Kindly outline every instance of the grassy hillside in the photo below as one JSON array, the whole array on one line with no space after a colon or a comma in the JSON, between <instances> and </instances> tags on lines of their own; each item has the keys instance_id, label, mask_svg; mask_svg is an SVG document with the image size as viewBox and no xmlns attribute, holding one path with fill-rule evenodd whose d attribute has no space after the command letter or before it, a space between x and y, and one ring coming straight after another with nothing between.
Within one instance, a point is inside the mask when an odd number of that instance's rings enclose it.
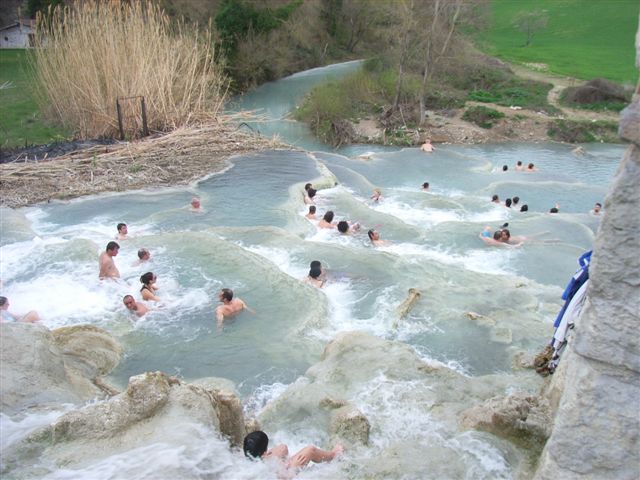
<instances>
[{"instance_id":1,"label":"grassy hillside","mask_svg":"<svg viewBox=\"0 0 640 480\"><path fill-rule=\"evenodd\" d=\"M0 88L0 149L11 148L33 144L40 144L49 143L64 136L65 132L44 121L30 89L25 50L4 49L0 51L0 85L7 88Z\"/></svg>"},{"instance_id":2,"label":"grassy hillside","mask_svg":"<svg viewBox=\"0 0 640 480\"><path fill-rule=\"evenodd\" d=\"M587 80L597 77L603 77L620 82L636 84L638 72L635 68L635 53L634 40L638 25L640 6L639 0L491 0L490 28L478 38L485 52L503 59L523 63L531 62L548 64L548 71ZM532 44L524 48L526 36L513 25L514 17L521 11L544 10L548 15L548 25L534 35Z\"/></svg>"}]
</instances>

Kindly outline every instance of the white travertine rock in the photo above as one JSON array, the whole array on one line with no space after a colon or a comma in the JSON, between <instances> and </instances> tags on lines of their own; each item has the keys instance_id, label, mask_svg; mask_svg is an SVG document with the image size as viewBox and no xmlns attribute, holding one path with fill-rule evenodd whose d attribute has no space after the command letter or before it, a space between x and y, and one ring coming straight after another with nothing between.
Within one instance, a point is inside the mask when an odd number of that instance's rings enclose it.
<instances>
[{"instance_id":1,"label":"white travertine rock","mask_svg":"<svg viewBox=\"0 0 640 480\"><path fill-rule=\"evenodd\" d=\"M590 287L582 315L576 323L574 339L561 363L565 380L552 433L543 451L535 479L595 479L608 478L636 480L640 477L640 286L640 116L640 95L637 91L631 106L623 113L620 128L621 136L632 142L625 154L605 203L605 212L596 240L590 272ZM562 379L554 379L549 389L551 405L556 402ZM638 59L640 63L640 29L637 38Z\"/></svg>"}]
</instances>

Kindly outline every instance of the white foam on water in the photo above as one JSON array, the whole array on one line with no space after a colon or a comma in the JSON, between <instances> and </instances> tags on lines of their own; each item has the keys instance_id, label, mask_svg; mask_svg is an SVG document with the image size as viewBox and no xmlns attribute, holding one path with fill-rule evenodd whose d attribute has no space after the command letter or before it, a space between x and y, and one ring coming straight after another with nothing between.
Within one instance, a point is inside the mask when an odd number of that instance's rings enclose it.
<instances>
[{"instance_id":1,"label":"white foam on water","mask_svg":"<svg viewBox=\"0 0 640 480\"><path fill-rule=\"evenodd\" d=\"M23 439L36 430L52 423L58 418L75 407L71 404L62 404L58 408L40 412L27 412L26 414L12 417L4 413L0 413L0 452Z\"/></svg>"},{"instance_id":2,"label":"white foam on water","mask_svg":"<svg viewBox=\"0 0 640 480\"><path fill-rule=\"evenodd\" d=\"M82 468L65 468L57 470L43 477L46 480L68 480L82 478L96 480L119 480L125 478L141 480L154 480L162 478L191 478L196 479L231 478L241 480L259 478L276 479L275 475L264 462L250 462L239 450L230 450L227 441L220 438L218 433L202 426L183 422L174 426L165 436L166 441L149 444L121 453L102 458Z\"/></svg>"},{"instance_id":3,"label":"white foam on water","mask_svg":"<svg viewBox=\"0 0 640 480\"><path fill-rule=\"evenodd\" d=\"M410 225L422 227L431 227L440 223L449 222L461 221L462 217L460 212L453 210L445 210L427 207L423 208L418 208L405 202L388 198L384 201L372 207L375 210L395 217Z\"/></svg>"},{"instance_id":4,"label":"white foam on water","mask_svg":"<svg viewBox=\"0 0 640 480\"><path fill-rule=\"evenodd\" d=\"M520 254L520 250L512 249L502 249L487 247L476 250L467 250L465 254L452 253L448 251L410 243L401 243L380 247L378 249L401 256L415 263L421 263L426 260L435 261L444 265L458 266L474 272L503 275L514 275L515 271L512 266L512 261L515 256Z\"/></svg>"},{"instance_id":5,"label":"white foam on water","mask_svg":"<svg viewBox=\"0 0 640 480\"><path fill-rule=\"evenodd\" d=\"M504 453L485 439L477 432L468 431L460 434L450 440L449 444L458 451L466 453L463 457L465 462L469 469L466 478L473 479L509 479L513 478L512 472Z\"/></svg>"}]
</instances>

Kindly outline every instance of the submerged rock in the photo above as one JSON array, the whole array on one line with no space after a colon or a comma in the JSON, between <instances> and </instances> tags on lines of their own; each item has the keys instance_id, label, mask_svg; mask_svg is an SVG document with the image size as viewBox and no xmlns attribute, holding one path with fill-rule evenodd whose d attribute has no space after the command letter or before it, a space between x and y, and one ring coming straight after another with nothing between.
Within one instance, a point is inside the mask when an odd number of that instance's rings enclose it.
<instances>
[{"instance_id":1,"label":"submerged rock","mask_svg":"<svg viewBox=\"0 0 640 480\"><path fill-rule=\"evenodd\" d=\"M1 410L8 415L29 407L44 406L65 403L81 403L96 397L104 396L102 389L96 386L93 380L102 375L109 373L119 362L121 353L121 346L105 331L93 326L83 326L71 327L53 332L41 325L18 323L1 323L0 328L0 374Z\"/></svg>"},{"instance_id":2,"label":"submerged rock","mask_svg":"<svg viewBox=\"0 0 640 480\"><path fill-rule=\"evenodd\" d=\"M331 411L330 433L334 444L339 441L346 441L352 444L358 443L366 445L369 441L370 425L369 421L364 414L352 405L347 405Z\"/></svg>"}]
</instances>

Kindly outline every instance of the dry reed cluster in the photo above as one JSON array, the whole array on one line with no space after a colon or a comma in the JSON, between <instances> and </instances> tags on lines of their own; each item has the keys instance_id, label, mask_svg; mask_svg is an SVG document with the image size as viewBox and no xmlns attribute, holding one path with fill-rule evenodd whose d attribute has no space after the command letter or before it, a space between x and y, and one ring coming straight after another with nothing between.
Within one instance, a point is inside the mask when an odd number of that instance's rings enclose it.
<instances>
[{"instance_id":1,"label":"dry reed cluster","mask_svg":"<svg viewBox=\"0 0 640 480\"><path fill-rule=\"evenodd\" d=\"M217 61L210 31L198 33L195 28L180 22L171 23L168 17L155 5L139 1L126 3L121 0L85 0L64 8L58 8L39 18L33 62L34 70L44 106L63 124L84 138L113 137L118 134L118 119L116 111L116 98L123 97L144 96L149 129L157 131L169 131L178 127L217 117L224 103L227 84L222 67ZM122 104L128 135L135 135L141 128L140 100L122 100Z\"/></svg>"}]
</instances>

